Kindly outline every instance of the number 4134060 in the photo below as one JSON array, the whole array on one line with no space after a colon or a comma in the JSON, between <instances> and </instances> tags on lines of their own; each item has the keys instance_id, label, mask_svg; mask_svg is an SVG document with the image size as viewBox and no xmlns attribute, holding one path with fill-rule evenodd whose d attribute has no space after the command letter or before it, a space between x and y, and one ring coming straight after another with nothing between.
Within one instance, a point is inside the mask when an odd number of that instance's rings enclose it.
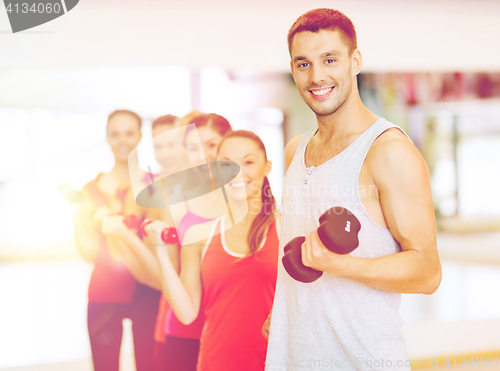
<instances>
[{"instance_id":1,"label":"number 4134060","mask_svg":"<svg viewBox=\"0 0 500 371\"><path fill-rule=\"evenodd\" d=\"M59 3L45 3L41 2L37 4L33 3L30 8L29 3L23 3L21 4L17 3L13 4L8 2L6 9L9 14L13 12L20 13L20 12L25 14L29 12L36 13L60 13L62 9Z\"/></svg>"}]
</instances>

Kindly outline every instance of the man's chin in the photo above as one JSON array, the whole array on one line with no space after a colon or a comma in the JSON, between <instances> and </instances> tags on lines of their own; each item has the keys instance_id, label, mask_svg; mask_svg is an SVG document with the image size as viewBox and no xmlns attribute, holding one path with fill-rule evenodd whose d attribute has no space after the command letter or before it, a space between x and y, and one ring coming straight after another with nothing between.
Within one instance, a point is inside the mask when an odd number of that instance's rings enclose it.
<instances>
[{"instance_id":1,"label":"man's chin","mask_svg":"<svg viewBox=\"0 0 500 371\"><path fill-rule=\"evenodd\" d=\"M324 117L329 116L339 111L340 108L343 107L346 100L345 100L340 103L333 106L327 107L324 106L320 108L311 104L312 105L307 104L313 112L319 117Z\"/></svg>"},{"instance_id":2,"label":"man's chin","mask_svg":"<svg viewBox=\"0 0 500 371\"><path fill-rule=\"evenodd\" d=\"M317 116L323 117L328 116L336 112L337 108L329 108L320 110L316 107L309 106L310 108L316 115Z\"/></svg>"},{"instance_id":3,"label":"man's chin","mask_svg":"<svg viewBox=\"0 0 500 371\"><path fill-rule=\"evenodd\" d=\"M334 111L330 111L326 112L313 112L317 115L316 116L322 117L326 117L329 116L334 113L336 112Z\"/></svg>"}]
</instances>

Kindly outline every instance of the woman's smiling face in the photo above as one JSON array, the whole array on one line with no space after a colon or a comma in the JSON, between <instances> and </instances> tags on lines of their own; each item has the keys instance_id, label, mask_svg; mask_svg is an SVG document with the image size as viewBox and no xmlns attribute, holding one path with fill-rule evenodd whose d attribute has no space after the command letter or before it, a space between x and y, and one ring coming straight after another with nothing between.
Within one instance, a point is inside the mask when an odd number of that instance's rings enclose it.
<instances>
[{"instance_id":1,"label":"woman's smiling face","mask_svg":"<svg viewBox=\"0 0 500 371\"><path fill-rule=\"evenodd\" d=\"M261 193L264 179L269 173L271 169L271 162L266 159L264 151L251 139L237 136L225 139L218 151L217 161L230 161L239 165L241 170L240 174L229 183L226 188L227 194L232 199L239 199L243 197L242 189L245 189L247 198L252 198L261 197Z\"/></svg>"},{"instance_id":2,"label":"woman's smiling face","mask_svg":"<svg viewBox=\"0 0 500 371\"><path fill-rule=\"evenodd\" d=\"M110 117L107 128L107 140L115 157L115 161L126 162L128 161L128 157L132 150L137 147L141 139L140 127L136 118L129 114L124 113L120 113Z\"/></svg>"},{"instance_id":3,"label":"woman's smiling face","mask_svg":"<svg viewBox=\"0 0 500 371\"><path fill-rule=\"evenodd\" d=\"M189 132L186 136L185 145L189 165L193 167L203 164L209 161L216 161L217 149L222 137L217 131L205 125Z\"/></svg>"}]
</instances>

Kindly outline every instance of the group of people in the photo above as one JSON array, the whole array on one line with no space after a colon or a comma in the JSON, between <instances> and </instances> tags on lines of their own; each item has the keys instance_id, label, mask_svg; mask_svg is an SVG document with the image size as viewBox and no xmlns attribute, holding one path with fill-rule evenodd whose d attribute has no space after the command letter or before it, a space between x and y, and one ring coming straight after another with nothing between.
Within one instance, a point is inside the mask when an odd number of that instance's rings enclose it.
<instances>
[{"instance_id":1,"label":"group of people","mask_svg":"<svg viewBox=\"0 0 500 371\"><path fill-rule=\"evenodd\" d=\"M225 212L227 205L216 198L201 204L189 194L199 185L195 179L187 179L177 191L186 195L183 212L172 213L169 208L144 208L137 205L131 187L132 181L143 181L146 190L150 175L146 171L139 175L129 171L129 156L140 140L141 119L129 110L117 110L108 117L107 139L115 158L115 167L107 174L100 174L83 188L84 202L74 217L77 247L86 260L95 264L89 288L88 326L95 370L118 370L123 318L131 318L137 370L235 370L243 362L248 370L263 369L267 340L261 335L261 328L271 309L277 273L279 219L267 177L272 167L261 139L250 131L233 131L228 121L220 115L192 113L180 119L168 114L153 121L153 136L163 139L154 141L156 159L162 168L159 177L177 173L184 161L187 168L198 166L201 154L205 163L221 159L238 164L242 172L226 185L228 201L236 211L238 203L244 203L249 212L234 227ZM176 226L179 242L167 244L161 239L162 229ZM195 130L184 130L181 138L170 140L162 134L184 125L194 125ZM139 225L127 226L124 219L131 214L141 221L148 219L155 220L141 229ZM182 245L189 234L193 243Z\"/></svg>"},{"instance_id":2,"label":"group of people","mask_svg":"<svg viewBox=\"0 0 500 371\"><path fill-rule=\"evenodd\" d=\"M435 242L435 229L427 166L403 130L370 112L360 101L356 79L362 65L353 24L345 15L333 9L316 9L301 15L287 34L292 73L301 97L316 115L318 127L290 141L285 148L286 172L283 189L283 217L277 212L267 176L272 166L261 138L249 131L234 130L222 115L193 112L181 118L167 115L152 121L155 155L162 172L154 175L146 171L129 171L129 156L141 140L141 118L134 112L118 109L108 117L106 136L116 161L112 171L98 176L82 188L82 205L73 212L76 245L83 258L95 265L89 287L88 328L95 371L118 371L123 318L131 318L137 370L257 371L320 370L337 367L348 370L391 369L409 370L399 314L400 293L433 293L439 285L441 273ZM322 244L316 231L319 216L333 205L347 207L360 220L359 247L347 256L333 253ZM186 172L174 186L163 180L186 169L205 169L213 177L215 164L224 162L236 163L240 172L223 186L223 199L212 185L213 193L200 192L201 183ZM298 236L307 236L301 248L302 264L327 273L313 283L298 282L289 276L281 263L285 243ZM152 198L160 193L166 207L150 208L139 206L131 185L139 183ZM133 214L139 222L131 226L124 221ZM175 237L165 240L164 233L175 228ZM153 187L153 179L162 180L162 187ZM180 200L173 209L169 207L173 199ZM204 194L202 203L194 196ZM329 186L332 192L319 192Z\"/></svg>"}]
</instances>

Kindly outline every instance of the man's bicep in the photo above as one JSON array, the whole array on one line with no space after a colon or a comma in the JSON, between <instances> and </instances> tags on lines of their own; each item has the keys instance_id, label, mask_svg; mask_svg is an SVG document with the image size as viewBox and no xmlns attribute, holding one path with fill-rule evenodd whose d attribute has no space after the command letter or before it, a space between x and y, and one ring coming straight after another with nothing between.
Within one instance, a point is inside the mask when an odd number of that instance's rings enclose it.
<instances>
[{"instance_id":1,"label":"man's bicep","mask_svg":"<svg viewBox=\"0 0 500 371\"><path fill-rule=\"evenodd\" d=\"M420 250L435 246L435 219L429 180L429 175L427 165L414 145L405 138L387 141L384 150L379 152L374 165L374 180L379 190L381 207L388 226L393 236L400 244L403 250L411 249Z\"/></svg>"}]
</instances>

